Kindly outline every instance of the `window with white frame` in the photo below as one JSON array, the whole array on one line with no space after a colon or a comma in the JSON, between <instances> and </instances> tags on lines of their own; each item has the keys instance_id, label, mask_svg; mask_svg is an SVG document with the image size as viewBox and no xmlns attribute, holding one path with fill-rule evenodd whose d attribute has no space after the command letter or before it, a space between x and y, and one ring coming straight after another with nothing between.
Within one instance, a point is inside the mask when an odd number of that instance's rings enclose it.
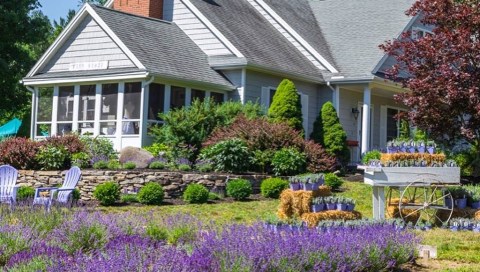
<instances>
[{"instance_id":1,"label":"window with white frame","mask_svg":"<svg viewBox=\"0 0 480 272\"><path fill-rule=\"evenodd\" d=\"M80 88L79 100L78 117L78 125L80 135L87 134L94 134L95 105L96 85L81 85Z\"/></svg>"},{"instance_id":2,"label":"window with white frame","mask_svg":"<svg viewBox=\"0 0 480 272\"><path fill-rule=\"evenodd\" d=\"M59 89L58 101L57 110L57 135L63 135L71 133L72 129L73 121L74 94L74 86L60 86Z\"/></svg>"},{"instance_id":3,"label":"window with white frame","mask_svg":"<svg viewBox=\"0 0 480 272\"><path fill-rule=\"evenodd\" d=\"M123 110L122 135L135 135L139 134L140 115L141 103L141 91L142 87L140 82L133 83L125 83L124 100Z\"/></svg>"},{"instance_id":4,"label":"window with white frame","mask_svg":"<svg viewBox=\"0 0 480 272\"><path fill-rule=\"evenodd\" d=\"M44 88L39 88L38 91L36 122L36 137L44 137L51 136L52 117L53 105L53 87L46 87Z\"/></svg>"},{"instance_id":5,"label":"window with white frame","mask_svg":"<svg viewBox=\"0 0 480 272\"><path fill-rule=\"evenodd\" d=\"M400 129L400 120L396 118L397 115L402 112L401 110L392 108L387 108L387 112L386 127L387 133L386 131L387 142L399 137Z\"/></svg>"},{"instance_id":6,"label":"window with white frame","mask_svg":"<svg viewBox=\"0 0 480 272\"><path fill-rule=\"evenodd\" d=\"M267 112L268 110L271 105L273 101L273 98L276 92L276 88L270 87L262 87L261 96L261 103Z\"/></svg>"},{"instance_id":7,"label":"window with white frame","mask_svg":"<svg viewBox=\"0 0 480 272\"><path fill-rule=\"evenodd\" d=\"M116 135L117 106L118 98L118 86L120 86L116 83L114 84L103 84L102 87L101 105L100 124L100 135Z\"/></svg>"}]
</instances>

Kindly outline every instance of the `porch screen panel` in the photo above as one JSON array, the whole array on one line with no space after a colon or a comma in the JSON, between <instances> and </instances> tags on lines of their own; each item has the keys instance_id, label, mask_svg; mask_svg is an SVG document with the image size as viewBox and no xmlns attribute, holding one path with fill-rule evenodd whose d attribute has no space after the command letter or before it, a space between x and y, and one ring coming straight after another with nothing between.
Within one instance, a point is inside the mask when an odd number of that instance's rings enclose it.
<instances>
[{"instance_id":1,"label":"porch screen panel","mask_svg":"<svg viewBox=\"0 0 480 272\"><path fill-rule=\"evenodd\" d=\"M163 113L164 111L165 89L165 86L161 84L150 84L149 89L150 87L149 91L148 120L157 121L161 121L161 118L159 117L159 113Z\"/></svg>"},{"instance_id":2,"label":"porch screen panel","mask_svg":"<svg viewBox=\"0 0 480 272\"><path fill-rule=\"evenodd\" d=\"M111 121L117 120L117 116L118 90L118 84L102 84L102 93L101 114L100 135L115 135L116 131L116 123ZM104 122L109 120L110 122Z\"/></svg>"},{"instance_id":3,"label":"porch screen panel","mask_svg":"<svg viewBox=\"0 0 480 272\"><path fill-rule=\"evenodd\" d=\"M175 109L180 108L185 106L185 102L186 92L185 88L181 87L172 86L171 89L171 109Z\"/></svg>"},{"instance_id":4,"label":"porch screen panel","mask_svg":"<svg viewBox=\"0 0 480 272\"><path fill-rule=\"evenodd\" d=\"M141 85L140 81L135 83L126 83L125 86L124 100L123 111L123 119L128 121L124 121L122 125L122 133L125 135L139 134L140 109L141 107Z\"/></svg>"},{"instance_id":5,"label":"porch screen panel","mask_svg":"<svg viewBox=\"0 0 480 272\"><path fill-rule=\"evenodd\" d=\"M79 112L78 111L79 125L79 133L83 135L84 133L93 134L94 132L95 106L96 85L84 85L80 87Z\"/></svg>"},{"instance_id":6,"label":"porch screen panel","mask_svg":"<svg viewBox=\"0 0 480 272\"><path fill-rule=\"evenodd\" d=\"M36 136L44 137L52 135L51 134L52 113L53 109L53 87L48 87L44 88L38 88L37 113Z\"/></svg>"},{"instance_id":7,"label":"porch screen panel","mask_svg":"<svg viewBox=\"0 0 480 272\"><path fill-rule=\"evenodd\" d=\"M74 86L59 86L59 92L57 112L57 119L58 123L57 127L57 131L59 135L64 135L70 133L72 130L73 113L74 95Z\"/></svg>"}]
</instances>

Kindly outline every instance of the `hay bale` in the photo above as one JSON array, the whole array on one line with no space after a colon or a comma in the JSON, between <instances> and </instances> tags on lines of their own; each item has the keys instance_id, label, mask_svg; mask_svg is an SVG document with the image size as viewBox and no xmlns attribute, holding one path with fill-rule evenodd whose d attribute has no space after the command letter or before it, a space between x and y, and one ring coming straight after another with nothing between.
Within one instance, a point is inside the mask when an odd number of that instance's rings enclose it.
<instances>
[{"instance_id":1,"label":"hay bale","mask_svg":"<svg viewBox=\"0 0 480 272\"><path fill-rule=\"evenodd\" d=\"M388 205L387 204L387 209L386 218L388 219L397 218L401 218L399 208L399 203L400 199L398 198L392 198ZM420 216L420 212L416 214L411 215L405 220L408 222L416 222ZM402 210L402 215L405 216L409 215L409 214L414 211L409 209L406 209ZM408 203L408 202L405 198L404 200L403 198L402 203Z\"/></svg>"},{"instance_id":2,"label":"hay bale","mask_svg":"<svg viewBox=\"0 0 480 272\"><path fill-rule=\"evenodd\" d=\"M280 196L280 203L278 211L278 216L283 219L288 219L294 217L301 217L302 214L310 212L310 208L312 199L316 197L320 197L327 196L331 195L331 188L328 186L320 186L319 190L311 191L306 191L302 190L298 191L293 191L289 189L283 191Z\"/></svg>"},{"instance_id":3,"label":"hay bale","mask_svg":"<svg viewBox=\"0 0 480 272\"><path fill-rule=\"evenodd\" d=\"M480 210L477 210L474 215L474 219L479 220L480 220Z\"/></svg>"},{"instance_id":4,"label":"hay bale","mask_svg":"<svg viewBox=\"0 0 480 272\"><path fill-rule=\"evenodd\" d=\"M454 208L452 213L451 218L462 218L477 219L477 214L479 215L478 219L480 219L480 213L478 213L478 210L467 207L468 208L462 209ZM446 221L447 220L449 215L450 215L450 211L444 210L438 210L437 215L442 221Z\"/></svg>"},{"instance_id":5,"label":"hay bale","mask_svg":"<svg viewBox=\"0 0 480 272\"><path fill-rule=\"evenodd\" d=\"M314 213L305 213L301 216L302 220L306 222L309 227L313 227L317 226L320 221L327 220L355 220L360 219L362 218L362 214L360 212L356 211L347 211L327 210L329 211L325 211Z\"/></svg>"}]
</instances>

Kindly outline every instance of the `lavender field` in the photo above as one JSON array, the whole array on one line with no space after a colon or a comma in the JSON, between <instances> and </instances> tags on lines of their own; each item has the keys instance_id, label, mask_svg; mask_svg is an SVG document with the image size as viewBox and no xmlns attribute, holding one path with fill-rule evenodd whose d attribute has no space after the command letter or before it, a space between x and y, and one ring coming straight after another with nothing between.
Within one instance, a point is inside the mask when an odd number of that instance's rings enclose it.
<instances>
[{"instance_id":1,"label":"lavender field","mask_svg":"<svg viewBox=\"0 0 480 272\"><path fill-rule=\"evenodd\" d=\"M393 225L377 223L361 226L338 227L323 229L306 229L294 231L286 230L276 231L266 228L261 222L251 225L218 225L213 222L204 222L189 215L179 214L174 216L160 217L150 213L139 214L121 213L106 213L84 210L72 211L57 209L45 214L43 210L27 208L17 208L12 212L6 209L2 211L0 218L0 265L2 270L15 271L375 271L396 267L412 258L417 241L413 234L407 231L397 230Z\"/></svg>"}]
</instances>

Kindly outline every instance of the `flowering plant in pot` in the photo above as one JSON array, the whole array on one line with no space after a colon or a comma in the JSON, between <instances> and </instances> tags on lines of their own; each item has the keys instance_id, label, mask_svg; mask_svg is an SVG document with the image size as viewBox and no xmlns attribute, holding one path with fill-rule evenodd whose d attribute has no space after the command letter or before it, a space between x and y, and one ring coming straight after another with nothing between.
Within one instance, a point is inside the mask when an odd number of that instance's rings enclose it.
<instances>
[{"instance_id":1,"label":"flowering plant in pot","mask_svg":"<svg viewBox=\"0 0 480 272\"><path fill-rule=\"evenodd\" d=\"M325 202L327 210L336 210L337 208L337 198L335 197L327 197L326 199L325 197Z\"/></svg>"},{"instance_id":2,"label":"flowering plant in pot","mask_svg":"<svg viewBox=\"0 0 480 272\"><path fill-rule=\"evenodd\" d=\"M435 154L436 149L436 145L434 141L428 141L427 144L427 150L429 154Z\"/></svg>"},{"instance_id":3,"label":"flowering plant in pot","mask_svg":"<svg viewBox=\"0 0 480 272\"><path fill-rule=\"evenodd\" d=\"M411 154L415 153L416 149L416 145L414 141L410 141L407 146L406 149L408 152L409 153L413 153Z\"/></svg>"},{"instance_id":4,"label":"flowering plant in pot","mask_svg":"<svg viewBox=\"0 0 480 272\"><path fill-rule=\"evenodd\" d=\"M347 198L347 211L354 211L355 207L355 200L350 198Z\"/></svg>"},{"instance_id":5,"label":"flowering plant in pot","mask_svg":"<svg viewBox=\"0 0 480 272\"><path fill-rule=\"evenodd\" d=\"M338 197L337 200L337 210L342 211L347 211L348 207L347 200L343 197Z\"/></svg>"},{"instance_id":6,"label":"flowering plant in pot","mask_svg":"<svg viewBox=\"0 0 480 272\"><path fill-rule=\"evenodd\" d=\"M302 184L300 183L300 179L297 177L290 177L289 180L289 185L291 190L296 191L301 190L302 188Z\"/></svg>"},{"instance_id":7,"label":"flowering plant in pot","mask_svg":"<svg viewBox=\"0 0 480 272\"><path fill-rule=\"evenodd\" d=\"M474 209L480 209L480 186L468 185L466 186L464 186L467 193L469 206L473 208Z\"/></svg>"},{"instance_id":8,"label":"flowering plant in pot","mask_svg":"<svg viewBox=\"0 0 480 272\"><path fill-rule=\"evenodd\" d=\"M325 209L325 205L324 200L322 197L317 197L312 200L311 210L315 213L316 212L320 212L324 210Z\"/></svg>"},{"instance_id":9,"label":"flowering plant in pot","mask_svg":"<svg viewBox=\"0 0 480 272\"><path fill-rule=\"evenodd\" d=\"M423 141L419 141L418 143L417 141L417 145L416 143L418 153L422 154L426 153L425 152L426 147L424 142Z\"/></svg>"},{"instance_id":10,"label":"flowering plant in pot","mask_svg":"<svg viewBox=\"0 0 480 272\"><path fill-rule=\"evenodd\" d=\"M466 197L468 193L466 191L463 187L459 186L456 186L449 189L450 192L454 201L454 206L457 208L462 209L466 208L467 203L467 199Z\"/></svg>"},{"instance_id":11,"label":"flowering plant in pot","mask_svg":"<svg viewBox=\"0 0 480 272\"><path fill-rule=\"evenodd\" d=\"M307 191L311 191L318 190L319 187L324 184L324 175L322 174L308 174L306 175L298 176L298 177L300 181L303 185L303 189Z\"/></svg>"},{"instance_id":12,"label":"flowering plant in pot","mask_svg":"<svg viewBox=\"0 0 480 272\"><path fill-rule=\"evenodd\" d=\"M478 221L474 223L473 227L473 231L476 232L480 232L480 221Z\"/></svg>"}]
</instances>

